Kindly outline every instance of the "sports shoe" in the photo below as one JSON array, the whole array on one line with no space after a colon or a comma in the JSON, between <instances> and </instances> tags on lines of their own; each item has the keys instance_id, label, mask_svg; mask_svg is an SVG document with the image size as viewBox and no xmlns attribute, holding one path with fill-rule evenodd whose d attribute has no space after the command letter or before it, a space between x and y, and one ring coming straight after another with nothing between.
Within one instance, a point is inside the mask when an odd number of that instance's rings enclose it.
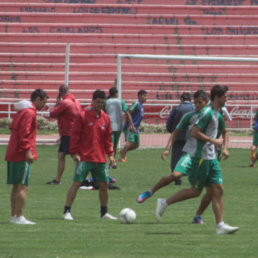
<instances>
[{"instance_id":1,"label":"sports shoe","mask_svg":"<svg viewBox=\"0 0 258 258\"><path fill-rule=\"evenodd\" d=\"M222 226L216 228L216 233L219 234L232 234L237 231L238 231L239 227L233 227L227 224L225 224L221 225Z\"/></svg>"},{"instance_id":2,"label":"sports shoe","mask_svg":"<svg viewBox=\"0 0 258 258\"><path fill-rule=\"evenodd\" d=\"M16 224L17 216L15 215L16 216L12 216L10 220L10 222Z\"/></svg>"},{"instance_id":3,"label":"sports shoe","mask_svg":"<svg viewBox=\"0 0 258 258\"><path fill-rule=\"evenodd\" d=\"M254 163L252 163L248 166L250 167L254 167Z\"/></svg>"},{"instance_id":4,"label":"sports shoe","mask_svg":"<svg viewBox=\"0 0 258 258\"><path fill-rule=\"evenodd\" d=\"M111 215L112 214L107 213L100 218L104 219L117 220L118 218Z\"/></svg>"},{"instance_id":5,"label":"sports shoe","mask_svg":"<svg viewBox=\"0 0 258 258\"><path fill-rule=\"evenodd\" d=\"M179 179L175 180L175 185L182 185L182 181L179 177Z\"/></svg>"},{"instance_id":6,"label":"sports shoe","mask_svg":"<svg viewBox=\"0 0 258 258\"><path fill-rule=\"evenodd\" d=\"M164 212L167 207L167 204L165 199L157 199L156 214L155 212L157 220L159 220L160 222L161 216L162 216Z\"/></svg>"},{"instance_id":7,"label":"sports shoe","mask_svg":"<svg viewBox=\"0 0 258 258\"><path fill-rule=\"evenodd\" d=\"M70 212L67 212L63 214L62 217L64 220L74 220Z\"/></svg>"},{"instance_id":8,"label":"sports shoe","mask_svg":"<svg viewBox=\"0 0 258 258\"><path fill-rule=\"evenodd\" d=\"M113 177L109 177L109 183L116 183L117 180L115 180L117 179Z\"/></svg>"},{"instance_id":9,"label":"sports shoe","mask_svg":"<svg viewBox=\"0 0 258 258\"><path fill-rule=\"evenodd\" d=\"M146 200L152 196L151 192L148 190L144 192L138 196L137 201L138 203L142 203Z\"/></svg>"},{"instance_id":10,"label":"sports shoe","mask_svg":"<svg viewBox=\"0 0 258 258\"><path fill-rule=\"evenodd\" d=\"M193 218L192 223L195 224L204 224L204 222L201 216L197 216Z\"/></svg>"},{"instance_id":11,"label":"sports shoe","mask_svg":"<svg viewBox=\"0 0 258 258\"><path fill-rule=\"evenodd\" d=\"M118 161L121 162L127 162L127 158L126 157L124 158L119 158Z\"/></svg>"},{"instance_id":12,"label":"sports shoe","mask_svg":"<svg viewBox=\"0 0 258 258\"><path fill-rule=\"evenodd\" d=\"M32 222L28 220L23 216L20 216L16 218L16 222L14 222L12 223L19 224L28 224L33 225L37 223L33 222Z\"/></svg>"},{"instance_id":13,"label":"sports shoe","mask_svg":"<svg viewBox=\"0 0 258 258\"><path fill-rule=\"evenodd\" d=\"M56 179L53 180L46 183L47 184L56 185L60 185L61 183L61 181L57 181Z\"/></svg>"}]
</instances>

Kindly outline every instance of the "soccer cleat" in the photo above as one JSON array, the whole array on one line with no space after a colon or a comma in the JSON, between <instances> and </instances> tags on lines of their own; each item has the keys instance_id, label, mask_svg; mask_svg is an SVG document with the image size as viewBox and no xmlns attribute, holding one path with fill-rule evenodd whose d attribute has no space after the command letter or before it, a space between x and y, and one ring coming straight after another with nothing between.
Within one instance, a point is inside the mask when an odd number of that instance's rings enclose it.
<instances>
[{"instance_id":1,"label":"soccer cleat","mask_svg":"<svg viewBox=\"0 0 258 258\"><path fill-rule=\"evenodd\" d=\"M162 216L164 212L167 207L166 200L164 199L157 199L156 214L155 212L157 220L160 221L161 217Z\"/></svg>"},{"instance_id":2,"label":"soccer cleat","mask_svg":"<svg viewBox=\"0 0 258 258\"><path fill-rule=\"evenodd\" d=\"M112 167L112 169L116 169L117 168L117 164L115 162Z\"/></svg>"},{"instance_id":3,"label":"soccer cleat","mask_svg":"<svg viewBox=\"0 0 258 258\"><path fill-rule=\"evenodd\" d=\"M239 227L233 227L227 224L225 224L221 225L222 226L216 228L216 233L219 234L232 234L236 232L237 230L238 232Z\"/></svg>"},{"instance_id":4,"label":"soccer cleat","mask_svg":"<svg viewBox=\"0 0 258 258\"><path fill-rule=\"evenodd\" d=\"M254 163L252 163L248 166L253 167L254 167Z\"/></svg>"},{"instance_id":5,"label":"soccer cleat","mask_svg":"<svg viewBox=\"0 0 258 258\"><path fill-rule=\"evenodd\" d=\"M121 162L127 162L127 158L126 157L124 158L119 158L118 161Z\"/></svg>"},{"instance_id":6,"label":"soccer cleat","mask_svg":"<svg viewBox=\"0 0 258 258\"><path fill-rule=\"evenodd\" d=\"M56 180L56 179L53 180L46 183L47 184L56 185L60 185L61 183L61 182Z\"/></svg>"},{"instance_id":7,"label":"soccer cleat","mask_svg":"<svg viewBox=\"0 0 258 258\"><path fill-rule=\"evenodd\" d=\"M63 214L62 217L64 220L74 220L70 212L67 212Z\"/></svg>"},{"instance_id":8,"label":"soccer cleat","mask_svg":"<svg viewBox=\"0 0 258 258\"><path fill-rule=\"evenodd\" d=\"M37 223L33 222L32 222L28 220L23 216L20 216L16 218L16 222L14 222L12 223L19 224L26 224L29 225L27 224L33 225Z\"/></svg>"},{"instance_id":9,"label":"soccer cleat","mask_svg":"<svg viewBox=\"0 0 258 258\"><path fill-rule=\"evenodd\" d=\"M204 222L201 216L197 216L193 218L192 223L195 224L204 224Z\"/></svg>"},{"instance_id":10,"label":"soccer cleat","mask_svg":"<svg viewBox=\"0 0 258 258\"><path fill-rule=\"evenodd\" d=\"M153 195L151 193L149 190L144 192L138 196L137 201L138 203L142 203Z\"/></svg>"},{"instance_id":11,"label":"soccer cleat","mask_svg":"<svg viewBox=\"0 0 258 258\"><path fill-rule=\"evenodd\" d=\"M109 177L109 183L116 183L117 180L115 180L117 179L113 177Z\"/></svg>"},{"instance_id":12,"label":"soccer cleat","mask_svg":"<svg viewBox=\"0 0 258 258\"><path fill-rule=\"evenodd\" d=\"M117 220L118 218L111 215L112 214L107 213L100 218L104 219Z\"/></svg>"},{"instance_id":13,"label":"soccer cleat","mask_svg":"<svg viewBox=\"0 0 258 258\"><path fill-rule=\"evenodd\" d=\"M175 180L175 185L182 185L182 181L179 177L179 179Z\"/></svg>"},{"instance_id":14,"label":"soccer cleat","mask_svg":"<svg viewBox=\"0 0 258 258\"><path fill-rule=\"evenodd\" d=\"M10 222L16 224L17 218L16 214L15 216L12 216L10 220Z\"/></svg>"}]
</instances>

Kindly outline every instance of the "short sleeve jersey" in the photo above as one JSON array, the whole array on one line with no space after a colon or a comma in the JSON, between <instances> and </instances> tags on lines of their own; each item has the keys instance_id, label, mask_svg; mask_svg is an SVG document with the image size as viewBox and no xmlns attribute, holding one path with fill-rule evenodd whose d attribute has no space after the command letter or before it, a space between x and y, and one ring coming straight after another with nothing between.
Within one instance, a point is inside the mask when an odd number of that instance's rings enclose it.
<instances>
[{"instance_id":1,"label":"short sleeve jersey","mask_svg":"<svg viewBox=\"0 0 258 258\"><path fill-rule=\"evenodd\" d=\"M109 115L111 122L112 131L122 131L123 127L123 112L125 112L129 109L128 108L124 100L116 98L110 98L106 100L105 104L105 108L104 108L107 114Z\"/></svg>"},{"instance_id":2,"label":"short sleeve jersey","mask_svg":"<svg viewBox=\"0 0 258 258\"><path fill-rule=\"evenodd\" d=\"M211 105L209 105L203 109L195 123L200 129L202 133L203 133L209 137L216 139L218 134L219 130L223 131L226 127L225 128L225 123L223 118L219 111L215 110ZM207 160L212 160L216 158L215 145L209 142L205 142L198 140L196 146L193 146L193 157L200 158Z\"/></svg>"},{"instance_id":3,"label":"short sleeve jersey","mask_svg":"<svg viewBox=\"0 0 258 258\"><path fill-rule=\"evenodd\" d=\"M186 131L186 142L183 148L183 152L186 152L192 155L193 153L193 146L196 146L197 142L197 140L193 137L191 135L191 131L196 121L199 116L199 113L195 111L191 111L191 112L184 114L182 118L176 128L177 129L181 131Z\"/></svg>"},{"instance_id":4,"label":"short sleeve jersey","mask_svg":"<svg viewBox=\"0 0 258 258\"><path fill-rule=\"evenodd\" d=\"M139 127L142 119L144 115L144 109L142 104L138 101L137 101L133 103L129 109L131 112L131 114L134 126L136 128L136 132L139 133ZM124 127L127 128L129 127L129 123L128 119L127 119Z\"/></svg>"}]
</instances>

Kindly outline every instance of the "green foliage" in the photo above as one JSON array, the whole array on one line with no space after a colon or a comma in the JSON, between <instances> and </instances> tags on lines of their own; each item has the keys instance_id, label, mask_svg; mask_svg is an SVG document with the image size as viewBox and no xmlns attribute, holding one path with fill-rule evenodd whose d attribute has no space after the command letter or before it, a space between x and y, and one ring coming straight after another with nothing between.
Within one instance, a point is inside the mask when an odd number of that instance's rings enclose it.
<instances>
[{"instance_id":1,"label":"green foliage","mask_svg":"<svg viewBox=\"0 0 258 258\"><path fill-rule=\"evenodd\" d=\"M164 213L161 223L157 223L155 216L156 199L168 197L183 188L189 188L189 183L185 177L182 186L176 186L172 184L160 190L151 198L141 205L136 202L136 198L139 193L150 188L161 177L169 172L169 159L165 162L160 159L161 150L155 149L134 150L127 154L128 163L118 163L118 169L110 171L110 175L117 179L117 184L122 190L110 190L109 211L112 215L118 215L121 209L128 207L133 208L137 214L136 224L124 225L118 221L100 220L99 215L99 208L98 191L79 190L71 212L76 220L64 222L61 218L67 192L72 182L74 163L70 157L66 156L66 168L62 180L62 184L57 186L44 184L55 177L57 165L57 146L38 146L39 160L32 165L30 183L25 210L25 216L29 219L36 222L36 225L14 225L9 223L10 215L9 195L12 187L5 184L5 173L1 173L2 177L0 184L0 225L1 229L0 246L0 257L24 257L28 258L43 257L134 257L234 257L256 257L258 250L257 242L258 232L258 223L257 216L258 212L257 199L258 193L256 168L249 168L249 150L236 149L230 150L231 156L228 160L221 162L224 178L224 218L227 223L239 226L241 230L233 235L216 235L214 216L210 205L203 216L205 225L194 225L190 223L200 201L200 197L172 205ZM6 171L6 164L1 161L0 166L1 172ZM0 146L0 154L3 158L6 147Z\"/></svg>"},{"instance_id":2,"label":"green foliage","mask_svg":"<svg viewBox=\"0 0 258 258\"><path fill-rule=\"evenodd\" d=\"M5 129L9 128L10 122L11 124L11 119L7 118L1 118L0 121L0 128L5 128Z\"/></svg>"},{"instance_id":3,"label":"green foliage","mask_svg":"<svg viewBox=\"0 0 258 258\"><path fill-rule=\"evenodd\" d=\"M47 119L41 116L37 116L38 128L40 130L56 131L58 129L57 126L57 121L50 121ZM4 118L0 119L0 128L3 129L8 129L10 124L12 120L7 118ZM0 132L1 134L1 130Z\"/></svg>"},{"instance_id":4,"label":"green foliage","mask_svg":"<svg viewBox=\"0 0 258 258\"><path fill-rule=\"evenodd\" d=\"M37 116L38 129L48 130L52 131L53 130L57 130L57 121L52 122L45 118L41 116Z\"/></svg>"},{"instance_id":5,"label":"green foliage","mask_svg":"<svg viewBox=\"0 0 258 258\"><path fill-rule=\"evenodd\" d=\"M149 133L167 133L166 127L165 124L149 124L142 122L140 125L140 132Z\"/></svg>"}]
</instances>

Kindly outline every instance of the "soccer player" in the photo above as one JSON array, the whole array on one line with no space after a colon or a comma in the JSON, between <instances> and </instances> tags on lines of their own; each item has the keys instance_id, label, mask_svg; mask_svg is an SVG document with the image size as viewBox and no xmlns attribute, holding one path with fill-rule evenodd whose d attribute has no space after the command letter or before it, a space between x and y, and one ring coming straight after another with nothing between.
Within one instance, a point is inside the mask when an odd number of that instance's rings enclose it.
<instances>
[{"instance_id":1,"label":"soccer player","mask_svg":"<svg viewBox=\"0 0 258 258\"><path fill-rule=\"evenodd\" d=\"M255 120L254 126L253 139L253 143L251 147L251 162L250 167L253 167L258 158L258 153L256 153L256 151L258 147L258 109L255 114L254 120Z\"/></svg>"},{"instance_id":2,"label":"soccer player","mask_svg":"<svg viewBox=\"0 0 258 258\"><path fill-rule=\"evenodd\" d=\"M210 99L211 97L211 104L202 110L192 130L191 135L195 140L192 144L191 148L189 152L191 155L191 172L189 175L189 181L192 187L188 189L183 189L167 199L157 199L156 217L159 221L166 208L171 204L191 198L199 196L204 186L209 185L212 189L212 204L214 213L216 220L216 234L230 234L235 232L240 228L231 226L224 223L223 216L223 188L222 184L223 182L222 175L219 163L216 157L215 147L221 147L223 143L223 139L216 139L218 132L219 115L220 117L219 109L224 106L227 99L228 86L215 85L211 90Z\"/></svg>"},{"instance_id":3,"label":"soccer player","mask_svg":"<svg viewBox=\"0 0 258 258\"><path fill-rule=\"evenodd\" d=\"M127 161L126 157L126 153L139 147L140 140L139 131L139 127L141 122L144 115L144 112L143 103L145 103L147 99L147 91L143 90L140 90L137 95L138 95L138 101L134 102L129 109L129 111L131 114L134 126L136 130L136 132L131 131L129 127L129 120L127 119L124 126L125 139L126 141L125 145L120 154L120 157L118 161L122 162L126 162Z\"/></svg>"},{"instance_id":4,"label":"soccer player","mask_svg":"<svg viewBox=\"0 0 258 258\"><path fill-rule=\"evenodd\" d=\"M112 138L114 153L114 157L116 157L117 147L123 127L123 111L126 115L130 125L129 130L134 133L136 132L132 119L131 114L128 109L127 105L124 100L118 98L118 92L116 87L112 87L109 91L109 96L106 100L105 103L104 110L109 116L111 121L112 131ZM109 164L109 168L113 168L113 169L117 167L116 163L111 167Z\"/></svg>"},{"instance_id":5,"label":"soccer player","mask_svg":"<svg viewBox=\"0 0 258 258\"><path fill-rule=\"evenodd\" d=\"M182 117L174 131L171 134L167 144L166 150L162 154L161 159L165 160L169 154L171 148L176 138L180 135L182 131L187 131L185 136L187 144L183 147L183 155L178 164L181 164L181 166L177 166L178 170L174 170L171 174L166 175L159 180L150 190L146 191L139 195L137 199L138 203L142 203L150 197L157 191L161 188L169 184L174 181L179 179L183 176L187 176L189 171L188 172L187 168L191 169L190 165L186 165L190 160L189 154L186 154L191 143L191 135L190 135L192 127L197 119L201 110L206 106L209 100L209 96L206 92L202 90L198 90L193 94L194 99L194 103L196 110L189 112ZM207 192L203 198L200 207L197 212L193 219L192 223L203 224L203 220L201 216L204 211L208 206L211 200L211 191L210 187L207 187ZM222 152L226 151L226 149Z\"/></svg>"},{"instance_id":6,"label":"soccer player","mask_svg":"<svg viewBox=\"0 0 258 258\"><path fill-rule=\"evenodd\" d=\"M69 92L68 86L62 84L59 88L59 93L56 99L56 104L50 111L50 118L57 118L60 138L60 143L58 153L58 162L56 178L50 181L46 184L57 185L61 184L61 178L65 168L65 160L66 156L69 152L70 137L74 123L75 117L80 113L81 109L80 102L75 99L74 95Z\"/></svg>"},{"instance_id":7,"label":"soccer player","mask_svg":"<svg viewBox=\"0 0 258 258\"><path fill-rule=\"evenodd\" d=\"M177 107L173 108L167 120L166 125L167 130L171 133L173 132L184 114L194 110L194 106L191 102L191 97L190 93L185 92L180 96L180 100L181 102ZM185 144L186 140L186 131L180 131L180 133L176 138L172 145L171 164L171 173L173 172L177 163L180 159L183 154L183 148ZM181 185L182 183L181 178L175 180L175 185Z\"/></svg>"},{"instance_id":8,"label":"soccer player","mask_svg":"<svg viewBox=\"0 0 258 258\"><path fill-rule=\"evenodd\" d=\"M11 184L13 185L11 193L11 217L10 222L16 224L36 224L28 220L24 216L24 210L29 182L30 174L30 167L33 161L37 159L36 146L37 122L37 110L41 110L46 104L48 97L46 93L42 89L38 89L33 91L30 98L31 102L30 104L26 103L21 105L16 105L16 108L19 109L10 126L11 134L6 153L5 159L7 162L7 184Z\"/></svg>"},{"instance_id":9,"label":"soccer player","mask_svg":"<svg viewBox=\"0 0 258 258\"><path fill-rule=\"evenodd\" d=\"M101 218L108 219L118 219L108 213L108 184L109 180L108 169L106 165L106 155L108 155L111 165L114 165L114 155L112 145L112 130L109 116L102 110L105 102L105 95L104 91L97 90L93 93L92 104L86 108L86 110L82 111L75 121L71 136L70 147L70 153L76 164L74 175L73 182L69 190L68 190L66 202L64 209L63 219L68 220L73 220L71 213L71 208L72 204L75 199L78 190L90 171L95 182L99 182L99 193Z\"/></svg>"}]
</instances>

